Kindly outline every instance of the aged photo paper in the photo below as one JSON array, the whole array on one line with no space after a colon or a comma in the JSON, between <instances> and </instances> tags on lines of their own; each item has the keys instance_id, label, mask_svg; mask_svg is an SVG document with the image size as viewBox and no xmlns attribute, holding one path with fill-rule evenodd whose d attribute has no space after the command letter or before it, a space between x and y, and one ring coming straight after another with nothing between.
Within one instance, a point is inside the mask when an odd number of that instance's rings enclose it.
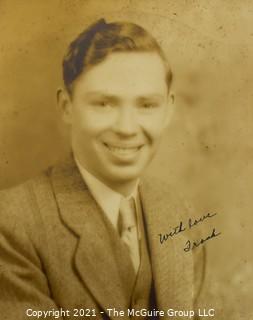
<instances>
[{"instance_id":1,"label":"aged photo paper","mask_svg":"<svg viewBox=\"0 0 253 320\"><path fill-rule=\"evenodd\" d=\"M253 319L253 227L253 124L253 2L246 0L185 1L157 0L0 0L0 285L0 317L7 320L26 319L191 319L246 320ZM123 214L134 219L133 227L124 227ZM130 209L123 209L122 198L132 200ZM158 140L160 144L155 153Z\"/></svg>"}]
</instances>

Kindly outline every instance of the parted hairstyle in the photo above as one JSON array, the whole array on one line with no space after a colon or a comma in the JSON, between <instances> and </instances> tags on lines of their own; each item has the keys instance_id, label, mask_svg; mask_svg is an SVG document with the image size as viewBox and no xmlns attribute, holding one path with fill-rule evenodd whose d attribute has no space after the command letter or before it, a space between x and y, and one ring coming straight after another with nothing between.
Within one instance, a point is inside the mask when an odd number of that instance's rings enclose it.
<instances>
[{"instance_id":1,"label":"parted hairstyle","mask_svg":"<svg viewBox=\"0 0 253 320\"><path fill-rule=\"evenodd\" d=\"M71 93L74 81L78 78L81 73L85 72L90 68L100 63L110 54L116 52L157 52L163 61L167 70L166 80L169 91L172 80L172 73L168 65L168 62L162 49L154 37L143 28L136 24L128 22L121 22L107 23L104 19L100 19L86 29L74 40L70 44L67 53L64 58L63 63L63 77L65 86L68 92Z\"/></svg>"}]
</instances>

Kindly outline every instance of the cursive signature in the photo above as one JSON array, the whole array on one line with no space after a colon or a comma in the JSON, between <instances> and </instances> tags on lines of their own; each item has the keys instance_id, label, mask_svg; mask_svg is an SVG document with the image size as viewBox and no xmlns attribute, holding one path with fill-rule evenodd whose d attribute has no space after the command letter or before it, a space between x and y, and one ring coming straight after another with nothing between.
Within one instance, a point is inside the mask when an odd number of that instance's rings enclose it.
<instances>
[{"instance_id":1,"label":"cursive signature","mask_svg":"<svg viewBox=\"0 0 253 320\"><path fill-rule=\"evenodd\" d=\"M212 233L205 238L200 240L193 241L187 240L185 244L184 251L187 252L194 249L199 246L203 244L207 241L212 239L220 235L222 233L220 232L216 232L216 230L217 229L213 228Z\"/></svg>"},{"instance_id":2,"label":"cursive signature","mask_svg":"<svg viewBox=\"0 0 253 320\"><path fill-rule=\"evenodd\" d=\"M218 214L216 213L207 213L196 219L189 218L187 222L188 223L183 224L185 223L182 221L176 226L171 228L168 232L163 234L161 233L159 234L160 244L162 244L168 240L170 238L171 238L188 229L190 229L205 221L207 219L209 219Z\"/></svg>"},{"instance_id":3,"label":"cursive signature","mask_svg":"<svg viewBox=\"0 0 253 320\"><path fill-rule=\"evenodd\" d=\"M159 234L160 238L160 243L163 244L163 242L167 241L170 238L168 237L172 237L186 230L186 227L184 227L182 220L179 225L170 229L172 230L168 233L164 234Z\"/></svg>"},{"instance_id":4,"label":"cursive signature","mask_svg":"<svg viewBox=\"0 0 253 320\"><path fill-rule=\"evenodd\" d=\"M218 214L216 213L207 213L207 214L202 216L198 219L191 220L193 219L191 218L189 218L188 223L190 229L195 226L202 222L208 218L211 218L215 216L216 215Z\"/></svg>"}]
</instances>

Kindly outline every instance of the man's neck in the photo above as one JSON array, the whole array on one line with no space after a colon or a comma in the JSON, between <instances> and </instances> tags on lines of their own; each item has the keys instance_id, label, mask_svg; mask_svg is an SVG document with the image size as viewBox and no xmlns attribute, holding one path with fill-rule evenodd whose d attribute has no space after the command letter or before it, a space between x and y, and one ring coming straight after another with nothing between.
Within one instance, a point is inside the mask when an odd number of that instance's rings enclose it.
<instances>
[{"instance_id":1,"label":"man's neck","mask_svg":"<svg viewBox=\"0 0 253 320\"><path fill-rule=\"evenodd\" d=\"M133 194L137 187L139 180L140 179L136 179L136 180L123 183L113 183L110 185L106 184L106 182L102 182L104 183L108 186L113 190L118 193L119 193L123 196L126 197L132 194Z\"/></svg>"}]
</instances>

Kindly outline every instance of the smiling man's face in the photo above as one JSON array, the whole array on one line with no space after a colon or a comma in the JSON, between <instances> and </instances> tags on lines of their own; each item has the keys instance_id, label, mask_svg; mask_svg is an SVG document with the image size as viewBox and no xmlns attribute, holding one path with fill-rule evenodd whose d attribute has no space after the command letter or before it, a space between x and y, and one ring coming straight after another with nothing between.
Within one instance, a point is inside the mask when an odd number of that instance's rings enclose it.
<instances>
[{"instance_id":1,"label":"smiling man's face","mask_svg":"<svg viewBox=\"0 0 253 320\"><path fill-rule=\"evenodd\" d=\"M148 164L155 153L161 137L170 117L171 107L168 103L169 98L166 80L166 69L162 60L157 53L121 53L111 54L102 62L82 74L74 83L72 96L65 109L65 120L72 125L72 146L74 154L83 167L114 190L121 191L121 186L134 184Z\"/></svg>"}]
</instances>

